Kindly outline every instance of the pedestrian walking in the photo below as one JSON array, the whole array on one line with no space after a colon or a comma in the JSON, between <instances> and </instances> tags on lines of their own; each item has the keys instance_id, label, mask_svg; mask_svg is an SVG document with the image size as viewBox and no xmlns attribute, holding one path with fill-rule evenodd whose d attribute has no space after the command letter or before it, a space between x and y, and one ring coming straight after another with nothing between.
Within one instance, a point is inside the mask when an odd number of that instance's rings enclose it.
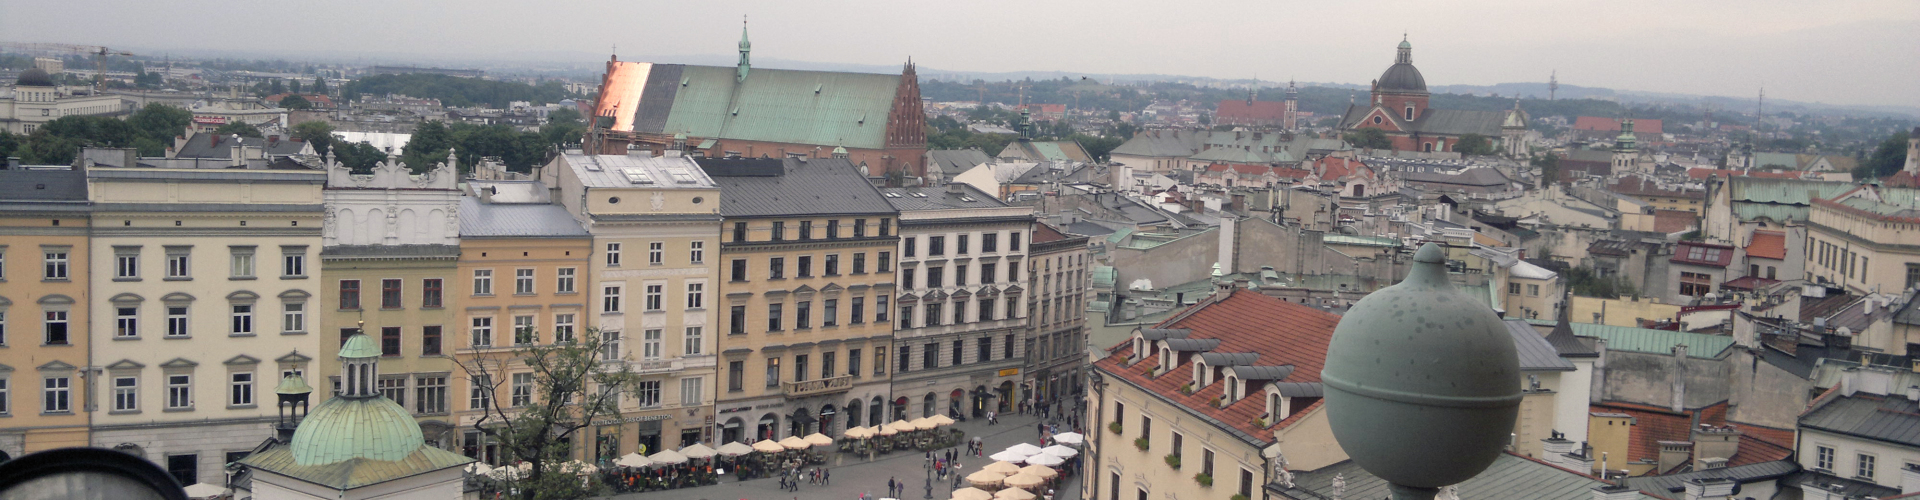
<instances>
[{"instance_id":1,"label":"pedestrian walking","mask_svg":"<svg viewBox=\"0 0 1920 500\"><path fill-rule=\"evenodd\" d=\"M890 477L888 481L888 496L891 497L893 496L898 483L895 477Z\"/></svg>"},{"instance_id":2,"label":"pedestrian walking","mask_svg":"<svg viewBox=\"0 0 1920 500\"><path fill-rule=\"evenodd\" d=\"M821 482L822 486L830 484L830 470L822 468L821 473Z\"/></svg>"}]
</instances>

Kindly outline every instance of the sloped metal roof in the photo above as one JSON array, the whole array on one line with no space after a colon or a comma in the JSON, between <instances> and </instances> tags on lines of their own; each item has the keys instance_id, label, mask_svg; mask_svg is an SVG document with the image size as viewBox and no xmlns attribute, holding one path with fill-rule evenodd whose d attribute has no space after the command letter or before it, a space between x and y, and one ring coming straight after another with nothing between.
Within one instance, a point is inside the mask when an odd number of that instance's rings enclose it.
<instances>
[{"instance_id":1,"label":"sloped metal roof","mask_svg":"<svg viewBox=\"0 0 1920 500\"><path fill-rule=\"evenodd\" d=\"M1151 328L1143 328L1139 330L1142 338L1148 341L1156 341L1164 339L1186 339L1191 333L1191 329L1173 329Z\"/></svg>"},{"instance_id":2,"label":"sloped metal roof","mask_svg":"<svg viewBox=\"0 0 1920 500\"><path fill-rule=\"evenodd\" d=\"M1249 365L1259 359L1259 353L1218 353L1208 352L1199 355L1202 362L1207 365L1212 366L1236 366Z\"/></svg>"},{"instance_id":3,"label":"sloped metal roof","mask_svg":"<svg viewBox=\"0 0 1920 500\"><path fill-rule=\"evenodd\" d=\"M1231 367L1235 374L1245 379L1252 380L1282 381L1295 370L1291 364L1280 366L1235 366Z\"/></svg>"},{"instance_id":4,"label":"sloped metal roof","mask_svg":"<svg viewBox=\"0 0 1920 500\"><path fill-rule=\"evenodd\" d=\"M491 204L481 202L477 197L461 197L460 236L464 238L487 237L588 237L589 233L561 206L549 204Z\"/></svg>"},{"instance_id":5,"label":"sloped metal roof","mask_svg":"<svg viewBox=\"0 0 1920 500\"><path fill-rule=\"evenodd\" d=\"M1504 321L1515 345L1522 371L1572 371L1576 368L1572 363L1561 357L1545 337L1541 336L1530 324L1523 320L1511 319Z\"/></svg>"},{"instance_id":6,"label":"sloped metal roof","mask_svg":"<svg viewBox=\"0 0 1920 500\"><path fill-rule=\"evenodd\" d=\"M1592 488L1608 485L1595 478L1515 455L1504 452L1482 473L1457 485L1458 497L1479 500L1589 500L1594 497ZM1336 476L1344 478L1346 486L1343 498L1358 499L1387 498L1390 494L1385 481L1364 470L1350 459L1311 472L1295 473L1295 488L1286 488L1283 484L1269 483L1266 488L1286 498L1296 500L1320 500L1333 498L1332 483Z\"/></svg>"},{"instance_id":7,"label":"sloped metal roof","mask_svg":"<svg viewBox=\"0 0 1920 500\"><path fill-rule=\"evenodd\" d=\"M1874 395L1865 393L1836 398L1800 417L1800 425L1805 428L1816 429L1907 446L1920 446L1920 405L1903 397Z\"/></svg>"},{"instance_id":8,"label":"sloped metal roof","mask_svg":"<svg viewBox=\"0 0 1920 500\"><path fill-rule=\"evenodd\" d=\"M736 81L736 67L653 64L637 106L633 123L634 131L664 134L683 133L691 137L718 138L878 149L886 146L887 121L902 78L900 74L884 74L752 68L744 81Z\"/></svg>"},{"instance_id":9,"label":"sloped metal roof","mask_svg":"<svg viewBox=\"0 0 1920 500\"><path fill-rule=\"evenodd\" d=\"M1686 481L1690 479L1731 479L1744 484L1777 479L1800 471L1800 467L1791 460L1778 460L1724 468L1701 470L1676 474L1629 477L1623 480L1623 484L1642 491L1665 495L1677 493L1684 493ZM1672 498L1683 498L1683 495L1672 495Z\"/></svg>"},{"instance_id":10,"label":"sloped metal roof","mask_svg":"<svg viewBox=\"0 0 1920 500\"><path fill-rule=\"evenodd\" d=\"M1687 344L1689 357L1708 359L1714 358L1734 342L1731 336L1723 336L1584 323L1573 323L1569 325L1577 336L1605 339L1609 350L1614 350L1661 354L1671 354L1673 346Z\"/></svg>"},{"instance_id":11,"label":"sloped metal roof","mask_svg":"<svg viewBox=\"0 0 1920 500\"><path fill-rule=\"evenodd\" d=\"M721 214L728 217L754 217L841 214L851 215L860 214L891 215L899 213L881 194L848 160L838 158L800 159L787 158L783 159L702 159L696 160L721 189Z\"/></svg>"},{"instance_id":12,"label":"sloped metal roof","mask_svg":"<svg viewBox=\"0 0 1920 500\"><path fill-rule=\"evenodd\" d=\"M345 490L466 465L476 460L435 448L423 446L398 460L387 461L358 458L320 465L303 465L296 462L289 446L278 444L265 451L253 454L239 461L243 465L340 490Z\"/></svg>"},{"instance_id":13,"label":"sloped metal roof","mask_svg":"<svg viewBox=\"0 0 1920 500\"><path fill-rule=\"evenodd\" d=\"M962 183L953 183L943 187L878 188L888 204L901 211L920 211L1007 207L1008 205L994 196L968 184ZM958 193L949 191L956 188L961 189Z\"/></svg>"}]
</instances>

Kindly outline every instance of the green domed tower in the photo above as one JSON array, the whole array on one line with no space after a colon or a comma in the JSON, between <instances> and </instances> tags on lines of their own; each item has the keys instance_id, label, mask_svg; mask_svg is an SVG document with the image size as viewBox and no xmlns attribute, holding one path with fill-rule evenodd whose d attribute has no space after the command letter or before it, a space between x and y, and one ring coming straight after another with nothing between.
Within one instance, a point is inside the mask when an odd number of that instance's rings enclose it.
<instances>
[{"instance_id":1,"label":"green domed tower","mask_svg":"<svg viewBox=\"0 0 1920 500\"><path fill-rule=\"evenodd\" d=\"M340 491L340 498L360 498L355 492L375 493L369 486L429 474L436 475L420 481L436 485L434 491L449 490L456 499L460 492L460 468L474 459L426 446L418 423L407 410L379 393L376 384L381 349L371 338L361 333L348 338L339 353L342 368L340 393L313 408L299 424L291 439L238 462L264 474L255 474L255 497L274 498L275 487L300 492L300 483L317 484ZM435 492L422 497L441 497ZM299 481L281 481L281 477Z\"/></svg>"}]
</instances>

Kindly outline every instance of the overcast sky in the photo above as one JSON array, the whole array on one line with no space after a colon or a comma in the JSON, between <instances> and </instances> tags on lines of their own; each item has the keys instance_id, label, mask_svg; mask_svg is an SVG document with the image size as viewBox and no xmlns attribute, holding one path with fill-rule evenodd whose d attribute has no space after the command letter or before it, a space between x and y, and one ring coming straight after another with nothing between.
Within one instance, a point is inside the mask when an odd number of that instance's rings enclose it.
<instances>
[{"instance_id":1,"label":"overcast sky","mask_svg":"<svg viewBox=\"0 0 1920 500\"><path fill-rule=\"evenodd\" d=\"M1111 0L1089 1L1001 0L518 1L478 0L179 2L148 0L0 0L0 40L59 42L155 50L228 49L270 54L276 51L327 52L339 55L505 57L556 51L604 54L617 43L625 60L733 52L743 14L750 16L755 57L862 64L898 64L910 57L927 67L953 71L1053 70L1091 73L1151 73L1231 78L1367 83L1387 67L1403 31L1409 34L1416 62L1430 85L1542 82L1556 69L1563 84L1675 93L1751 96L1764 84L1768 97L1840 104L1920 105L1920 1L1690 0L1485 0L1479 1L1291 0Z\"/></svg>"}]
</instances>

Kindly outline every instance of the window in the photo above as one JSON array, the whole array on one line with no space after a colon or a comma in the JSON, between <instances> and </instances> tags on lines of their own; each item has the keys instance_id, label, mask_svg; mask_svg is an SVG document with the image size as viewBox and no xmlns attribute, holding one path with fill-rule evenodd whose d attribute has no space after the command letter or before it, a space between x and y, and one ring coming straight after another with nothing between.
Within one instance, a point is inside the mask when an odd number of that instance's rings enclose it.
<instances>
[{"instance_id":1,"label":"window","mask_svg":"<svg viewBox=\"0 0 1920 500\"><path fill-rule=\"evenodd\" d=\"M862 349L854 348L856 349L849 349L848 356L848 374L857 377L861 375L861 367Z\"/></svg>"},{"instance_id":2,"label":"window","mask_svg":"<svg viewBox=\"0 0 1920 500\"><path fill-rule=\"evenodd\" d=\"M982 336L978 338L975 345L976 349L976 362L984 362L992 360L991 352L992 342L991 337Z\"/></svg>"},{"instance_id":3,"label":"window","mask_svg":"<svg viewBox=\"0 0 1920 500\"><path fill-rule=\"evenodd\" d=\"M386 397L400 407L405 408L406 378L383 378L376 381L376 388L381 395Z\"/></svg>"},{"instance_id":4,"label":"window","mask_svg":"<svg viewBox=\"0 0 1920 500\"><path fill-rule=\"evenodd\" d=\"M438 325L422 326L422 345L421 356L439 356L442 352L442 327Z\"/></svg>"},{"instance_id":5,"label":"window","mask_svg":"<svg viewBox=\"0 0 1920 500\"><path fill-rule=\"evenodd\" d=\"M855 297L851 299L850 312L850 324L864 324L864 297Z\"/></svg>"},{"instance_id":6,"label":"window","mask_svg":"<svg viewBox=\"0 0 1920 500\"><path fill-rule=\"evenodd\" d=\"M747 241L747 222L735 222L733 229L733 242L743 242Z\"/></svg>"},{"instance_id":7,"label":"window","mask_svg":"<svg viewBox=\"0 0 1920 500\"><path fill-rule=\"evenodd\" d=\"M771 332L781 331L782 309L782 304L776 303L768 304L768 317L767 321L768 325L767 330Z\"/></svg>"},{"instance_id":8,"label":"window","mask_svg":"<svg viewBox=\"0 0 1920 500\"><path fill-rule=\"evenodd\" d=\"M1240 496L1251 498L1253 479L1254 473L1244 468L1240 470L1239 493Z\"/></svg>"},{"instance_id":9,"label":"window","mask_svg":"<svg viewBox=\"0 0 1920 500\"><path fill-rule=\"evenodd\" d=\"M253 328L253 305L249 304L235 304L231 306L231 323L230 334L235 335L250 335L254 333Z\"/></svg>"},{"instance_id":10,"label":"window","mask_svg":"<svg viewBox=\"0 0 1920 500\"><path fill-rule=\"evenodd\" d=\"M1008 262L1008 266L1007 281L1012 282L1018 282L1020 275L1020 263L1016 261L1012 262Z\"/></svg>"},{"instance_id":11,"label":"window","mask_svg":"<svg viewBox=\"0 0 1920 500\"><path fill-rule=\"evenodd\" d=\"M898 329L907 329L912 328L912 319L914 316L914 307L911 305L901 305L898 316L899 320Z\"/></svg>"},{"instance_id":12,"label":"window","mask_svg":"<svg viewBox=\"0 0 1920 500\"><path fill-rule=\"evenodd\" d=\"M887 352L887 347L875 347L874 367L873 374L877 376L879 375L883 375L886 364Z\"/></svg>"},{"instance_id":13,"label":"window","mask_svg":"<svg viewBox=\"0 0 1920 500\"><path fill-rule=\"evenodd\" d=\"M784 232L785 226L783 221L772 221L771 240L774 241L783 241L786 233Z\"/></svg>"},{"instance_id":14,"label":"window","mask_svg":"<svg viewBox=\"0 0 1920 500\"><path fill-rule=\"evenodd\" d=\"M987 233L982 234L981 245L981 251L987 253L997 252L997 233Z\"/></svg>"},{"instance_id":15,"label":"window","mask_svg":"<svg viewBox=\"0 0 1920 500\"><path fill-rule=\"evenodd\" d=\"M1537 297L1540 295L1540 285L1534 284L1528 284L1527 287L1528 296Z\"/></svg>"},{"instance_id":16,"label":"window","mask_svg":"<svg viewBox=\"0 0 1920 500\"><path fill-rule=\"evenodd\" d=\"M62 310L45 311L44 337L46 345L67 345L69 341L69 312Z\"/></svg>"},{"instance_id":17,"label":"window","mask_svg":"<svg viewBox=\"0 0 1920 500\"><path fill-rule=\"evenodd\" d=\"M475 317L471 319L471 345L475 347L488 347L492 346L492 339L493 317Z\"/></svg>"},{"instance_id":18,"label":"window","mask_svg":"<svg viewBox=\"0 0 1920 500\"><path fill-rule=\"evenodd\" d=\"M696 264L704 262L704 241L692 241L690 244L690 255L689 253L690 262Z\"/></svg>"},{"instance_id":19,"label":"window","mask_svg":"<svg viewBox=\"0 0 1920 500\"><path fill-rule=\"evenodd\" d=\"M826 299L823 303L822 327L828 327L836 326L838 323L838 299Z\"/></svg>"},{"instance_id":20,"label":"window","mask_svg":"<svg viewBox=\"0 0 1920 500\"><path fill-rule=\"evenodd\" d=\"M746 325L746 306L737 305L730 307L729 320L729 334L734 335L746 334L745 323Z\"/></svg>"},{"instance_id":21,"label":"window","mask_svg":"<svg viewBox=\"0 0 1920 500\"><path fill-rule=\"evenodd\" d=\"M138 377L114 377L113 382L113 396L114 402L113 411L122 412L138 411ZM5 412L1 409L0 414Z\"/></svg>"},{"instance_id":22,"label":"window","mask_svg":"<svg viewBox=\"0 0 1920 500\"><path fill-rule=\"evenodd\" d=\"M910 371L910 362L912 355L912 346L908 345L903 345L899 347L897 359L899 365L896 369L896 373L902 373Z\"/></svg>"},{"instance_id":23,"label":"window","mask_svg":"<svg viewBox=\"0 0 1920 500\"><path fill-rule=\"evenodd\" d=\"M1508 290L1508 294L1513 295L1519 295L1521 288L1521 283L1509 283Z\"/></svg>"},{"instance_id":24,"label":"window","mask_svg":"<svg viewBox=\"0 0 1920 500\"><path fill-rule=\"evenodd\" d=\"M645 408L652 408L660 406L660 382L656 380L638 382L635 393L638 400L638 406Z\"/></svg>"},{"instance_id":25,"label":"window","mask_svg":"<svg viewBox=\"0 0 1920 500\"><path fill-rule=\"evenodd\" d=\"M916 269L912 268L903 268L900 273L901 277L901 288L905 290L911 290L915 288Z\"/></svg>"},{"instance_id":26,"label":"window","mask_svg":"<svg viewBox=\"0 0 1920 500\"><path fill-rule=\"evenodd\" d=\"M605 258L605 264L610 267L619 267L621 260L621 243L615 242L606 243Z\"/></svg>"},{"instance_id":27,"label":"window","mask_svg":"<svg viewBox=\"0 0 1920 500\"><path fill-rule=\"evenodd\" d=\"M993 314L994 302L988 298L982 298L977 300L977 306L976 321L989 321L994 320Z\"/></svg>"},{"instance_id":28,"label":"window","mask_svg":"<svg viewBox=\"0 0 1920 500\"><path fill-rule=\"evenodd\" d=\"M69 279L69 254L64 250L49 250L44 253L44 273L43 278L47 280L65 280Z\"/></svg>"},{"instance_id":29,"label":"window","mask_svg":"<svg viewBox=\"0 0 1920 500\"><path fill-rule=\"evenodd\" d=\"M769 259L769 279L784 279L784 258L780 257L774 257Z\"/></svg>"},{"instance_id":30,"label":"window","mask_svg":"<svg viewBox=\"0 0 1920 500\"><path fill-rule=\"evenodd\" d=\"M922 370L938 368L938 357L940 346L936 343L927 343L922 346L921 359Z\"/></svg>"},{"instance_id":31,"label":"window","mask_svg":"<svg viewBox=\"0 0 1920 500\"><path fill-rule=\"evenodd\" d=\"M826 235L827 239L839 239L839 220L827 220Z\"/></svg>"},{"instance_id":32,"label":"window","mask_svg":"<svg viewBox=\"0 0 1920 500\"><path fill-rule=\"evenodd\" d=\"M254 374L250 372L239 372L230 374L229 406L250 406L254 404Z\"/></svg>"},{"instance_id":33,"label":"window","mask_svg":"<svg viewBox=\"0 0 1920 500\"><path fill-rule=\"evenodd\" d=\"M950 324L961 324L965 323L965 319L964 315L966 311L966 303L963 301L957 301L953 303L953 308L951 318L952 320Z\"/></svg>"},{"instance_id":34,"label":"window","mask_svg":"<svg viewBox=\"0 0 1920 500\"><path fill-rule=\"evenodd\" d=\"M813 231L812 221L800 221L799 226L799 240L804 241L811 240Z\"/></svg>"},{"instance_id":35,"label":"window","mask_svg":"<svg viewBox=\"0 0 1920 500\"><path fill-rule=\"evenodd\" d=\"M866 253L853 253L852 274L866 274Z\"/></svg>"},{"instance_id":36,"label":"window","mask_svg":"<svg viewBox=\"0 0 1920 500\"><path fill-rule=\"evenodd\" d=\"M479 296L488 296L493 295L492 288L492 270L488 269L479 269L473 271L473 294Z\"/></svg>"},{"instance_id":37,"label":"window","mask_svg":"<svg viewBox=\"0 0 1920 500\"><path fill-rule=\"evenodd\" d=\"M806 329L811 328L811 301L798 301L796 304L796 314L795 329Z\"/></svg>"},{"instance_id":38,"label":"window","mask_svg":"<svg viewBox=\"0 0 1920 500\"><path fill-rule=\"evenodd\" d=\"M554 315L554 325L553 330L555 343L570 343L575 341L575 314L571 313L558 313Z\"/></svg>"},{"instance_id":39,"label":"window","mask_svg":"<svg viewBox=\"0 0 1920 500\"><path fill-rule=\"evenodd\" d=\"M166 247L167 258L166 263L167 272L166 279L186 279L190 277L190 260L189 247ZM252 275L250 253L247 261L246 276ZM244 276L236 274L236 277Z\"/></svg>"},{"instance_id":40,"label":"window","mask_svg":"<svg viewBox=\"0 0 1920 500\"><path fill-rule=\"evenodd\" d=\"M664 263L664 242L650 242L649 246L648 261L650 265L660 265Z\"/></svg>"},{"instance_id":41,"label":"window","mask_svg":"<svg viewBox=\"0 0 1920 500\"><path fill-rule=\"evenodd\" d=\"M1680 273L1680 284L1679 291L1681 295L1694 296L1701 296L1712 292L1713 284L1713 280L1711 274L1687 272L1684 271Z\"/></svg>"},{"instance_id":42,"label":"window","mask_svg":"<svg viewBox=\"0 0 1920 500\"><path fill-rule=\"evenodd\" d=\"M537 344L538 340L536 332L535 317L531 315L517 315L512 317L512 329L514 341L514 345L519 346Z\"/></svg>"},{"instance_id":43,"label":"window","mask_svg":"<svg viewBox=\"0 0 1920 500\"><path fill-rule=\"evenodd\" d=\"M917 253L917 237L902 237L903 246L902 253L903 257L915 257Z\"/></svg>"},{"instance_id":44,"label":"window","mask_svg":"<svg viewBox=\"0 0 1920 500\"><path fill-rule=\"evenodd\" d=\"M166 321L167 325L166 335L169 337L186 337L190 335L188 327L188 308L183 305L170 305L166 307L167 315Z\"/></svg>"},{"instance_id":45,"label":"window","mask_svg":"<svg viewBox=\"0 0 1920 500\"><path fill-rule=\"evenodd\" d=\"M793 382L803 382L808 380L808 355L801 354L795 356L794 371Z\"/></svg>"},{"instance_id":46,"label":"window","mask_svg":"<svg viewBox=\"0 0 1920 500\"><path fill-rule=\"evenodd\" d=\"M198 460L197 455L191 454L167 456L167 465L168 473L183 484L189 484L197 481L198 475Z\"/></svg>"},{"instance_id":47,"label":"window","mask_svg":"<svg viewBox=\"0 0 1920 500\"><path fill-rule=\"evenodd\" d=\"M828 254L824 256L824 276L837 276L840 274L839 269L839 254Z\"/></svg>"},{"instance_id":48,"label":"window","mask_svg":"<svg viewBox=\"0 0 1920 500\"><path fill-rule=\"evenodd\" d=\"M282 277L305 277L305 269L306 246L283 246L282 249L283 256L282 261Z\"/></svg>"},{"instance_id":49,"label":"window","mask_svg":"<svg viewBox=\"0 0 1920 500\"><path fill-rule=\"evenodd\" d=\"M43 413L66 413L71 412L71 379L67 377L47 377L44 381Z\"/></svg>"},{"instance_id":50,"label":"window","mask_svg":"<svg viewBox=\"0 0 1920 500\"><path fill-rule=\"evenodd\" d=\"M1020 251L1021 245L1021 233L1017 231L1009 233L1009 251L1017 252Z\"/></svg>"},{"instance_id":51,"label":"window","mask_svg":"<svg viewBox=\"0 0 1920 500\"><path fill-rule=\"evenodd\" d=\"M1014 357L1015 347L1015 335L1009 334L1004 336L1002 359Z\"/></svg>"},{"instance_id":52,"label":"window","mask_svg":"<svg viewBox=\"0 0 1920 500\"><path fill-rule=\"evenodd\" d=\"M421 376L416 379L415 413L420 414L439 414L447 412L447 378L443 376Z\"/></svg>"},{"instance_id":53,"label":"window","mask_svg":"<svg viewBox=\"0 0 1920 500\"><path fill-rule=\"evenodd\" d=\"M647 311L660 311L664 309L664 285L658 284L649 284L644 286L645 293L644 298L645 307Z\"/></svg>"},{"instance_id":54,"label":"window","mask_svg":"<svg viewBox=\"0 0 1920 500\"><path fill-rule=\"evenodd\" d=\"M1203 449L1203 458L1202 467L1200 473L1212 476L1213 472L1214 452L1209 449Z\"/></svg>"},{"instance_id":55,"label":"window","mask_svg":"<svg viewBox=\"0 0 1920 500\"><path fill-rule=\"evenodd\" d=\"M739 392L743 390L744 367L744 361L730 361L728 364L728 388L729 392Z\"/></svg>"},{"instance_id":56,"label":"window","mask_svg":"<svg viewBox=\"0 0 1920 500\"><path fill-rule=\"evenodd\" d=\"M964 255L968 253L969 249L969 234L961 234L957 236L957 242L956 255Z\"/></svg>"},{"instance_id":57,"label":"window","mask_svg":"<svg viewBox=\"0 0 1920 500\"><path fill-rule=\"evenodd\" d=\"M940 256L945 255L945 236L928 236L928 256Z\"/></svg>"},{"instance_id":58,"label":"window","mask_svg":"<svg viewBox=\"0 0 1920 500\"><path fill-rule=\"evenodd\" d=\"M618 331L602 331L602 356L603 360L613 360L620 359L621 355L620 348L620 336Z\"/></svg>"},{"instance_id":59,"label":"window","mask_svg":"<svg viewBox=\"0 0 1920 500\"><path fill-rule=\"evenodd\" d=\"M663 329L645 329L643 332L643 355L642 359L649 360L656 360L662 358L663 333Z\"/></svg>"},{"instance_id":60,"label":"window","mask_svg":"<svg viewBox=\"0 0 1920 500\"><path fill-rule=\"evenodd\" d=\"M963 364L964 340L955 340L951 342L951 347L948 351L950 358L949 366L955 366Z\"/></svg>"},{"instance_id":61,"label":"window","mask_svg":"<svg viewBox=\"0 0 1920 500\"><path fill-rule=\"evenodd\" d=\"M875 323L884 323L888 322L888 316L889 309L888 305L889 299L889 295L880 295L875 297Z\"/></svg>"},{"instance_id":62,"label":"window","mask_svg":"<svg viewBox=\"0 0 1920 500\"><path fill-rule=\"evenodd\" d=\"M877 272L884 273L891 272L892 268L891 256L890 252L883 252L878 252L877 261Z\"/></svg>"},{"instance_id":63,"label":"window","mask_svg":"<svg viewBox=\"0 0 1920 500\"><path fill-rule=\"evenodd\" d=\"M821 354L821 369L820 371L822 379L835 377L836 373L836 359L837 353L832 351L828 351Z\"/></svg>"},{"instance_id":64,"label":"window","mask_svg":"<svg viewBox=\"0 0 1920 500\"><path fill-rule=\"evenodd\" d=\"M879 223L878 232L878 236L888 236L890 233L891 218L881 218Z\"/></svg>"},{"instance_id":65,"label":"window","mask_svg":"<svg viewBox=\"0 0 1920 500\"><path fill-rule=\"evenodd\" d=\"M10 392L9 387L10 380L6 378L0 377L0 415L5 415L10 414Z\"/></svg>"},{"instance_id":66,"label":"window","mask_svg":"<svg viewBox=\"0 0 1920 500\"><path fill-rule=\"evenodd\" d=\"M535 294L535 269L515 269L514 293L517 295L531 295Z\"/></svg>"},{"instance_id":67,"label":"window","mask_svg":"<svg viewBox=\"0 0 1920 500\"><path fill-rule=\"evenodd\" d=\"M683 339L683 355L690 356L704 354L704 342L703 327L695 326L693 327L686 327Z\"/></svg>"},{"instance_id":68,"label":"window","mask_svg":"<svg viewBox=\"0 0 1920 500\"><path fill-rule=\"evenodd\" d=\"M980 284L992 284L996 282L997 268L997 263L982 263L980 270Z\"/></svg>"},{"instance_id":69,"label":"window","mask_svg":"<svg viewBox=\"0 0 1920 500\"><path fill-rule=\"evenodd\" d=\"M1876 456L1865 454L1857 454L1858 464L1856 477L1872 481L1875 477Z\"/></svg>"},{"instance_id":70,"label":"window","mask_svg":"<svg viewBox=\"0 0 1920 500\"><path fill-rule=\"evenodd\" d=\"M704 307L704 283L694 282L686 283L685 307L688 309L699 309Z\"/></svg>"},{"instance_id":71,"label":"window","mask_svg":"<svg viewBox=\"0 0 1920 500\"><path fill-rule=\"evenodd\" d=\"M943 304L939 303L929 303L924 305L925 315L921 323L925 326L938 326L942 324L943 318L942 314Z\"/></svg>"},{"instance_id":72,"label":"window","mask_svg":"<svg viewBox=\"0 0 1920 500\"><path fill-rule=\"evenodd\" d=\"M622 286L615 284L603 285L603 300L602 309L604 313L617 313L621 311L622 297Z\"/></svg>"},{"instance_id":73,"label":"window","mask_svg":"<svg viewBox=\"0 0 1920 500\"><path fill-rule=\"evenodd\" d=\"M531 404L533 399L534 378L532 373L515 373L511 375L510 398L510 407L523 407Z\"/></svg>"},{"instance_id":74,"label":"window","mask_svg":"<svg viewBox=\"0 0 1920 500\"><path fill-rule=\"evenodd\" d=\"M469 408L474 409L487 409L491 408L491 400L494 395L491 383L490 376L484 375L476 375L471 377Z\"/></svg>"},{"instance_id":75,"label":"window","mask_svg":"<svg viewBox=\"0 0 1920 500\"><path fill-rule=\"evenodd\" d=\"M682 381L681 393L683 406L697 406L703 404L704 389L703 385L704 379L699 377L683 378Z\"/></svg>"},{"instance_id":76,"label":"window","mask_svg":"<svg viewBox=\"0 0 1920 500\"><path fill-rule=\"evenodd\" d=\"M140 247L115 247L115 279L139 279L139 255Z\"/></svg>"},{"instance_id":77,"label":"window","mask_svg":"<svg viewBox=\"0 0 1920 500\"><path fill-rule=\"evenodd\" d=\"M766 361L765 384L768 387L778 387L780 380L780 371L781 357L768 357Z\"/></svg>"},{"instance_id":78,"label":"window","mask_svg":"<svg viewBox=\"0 0 1920 500\"><path fill-rule=\"evenodd\" d=\"M341 280L339 283L339 309L344 310L356 310L360 309L360 284L359 280Z\"/></svg>"},{"instance_id":79,"label":"window","mask_svg":"<svg viewBox=\"0 0 1920 500\"><path fill-rule=\"evenodd\" d=\"M167 375L167 409L188 409L192 407L191 388L191 375L183 374Z\"/></svg>"},{"instance_id":80,"label":"window","mask_svg":"<svg viewBox=\"0 0 1920 500\"><path fill-rule=\"evenodd\" d=\"M115 333L116 337L125 338L138 337L138 330L137 307L116 307L116 326Z\"/></svg>"},{"instance_id":81,"label":"window","mask_svg":"<svg viewBox=\"0 0 1920 500\"><path fill-rule=\"evenodd\" d=\"M747 280L747 261L744 259L734 259L731 264L730 281L737 282L742 282Z\"/></svg>"},{"instance_id":82,"label":"window","mask_svg":"<svg viewBox=\"0 0 1920 500\"><path fill-rule=\"evenodd\" d=\"M853 237L858 238L866 237L866 219L854 219L853 226Z\"/></svg>"}]
</instances>

